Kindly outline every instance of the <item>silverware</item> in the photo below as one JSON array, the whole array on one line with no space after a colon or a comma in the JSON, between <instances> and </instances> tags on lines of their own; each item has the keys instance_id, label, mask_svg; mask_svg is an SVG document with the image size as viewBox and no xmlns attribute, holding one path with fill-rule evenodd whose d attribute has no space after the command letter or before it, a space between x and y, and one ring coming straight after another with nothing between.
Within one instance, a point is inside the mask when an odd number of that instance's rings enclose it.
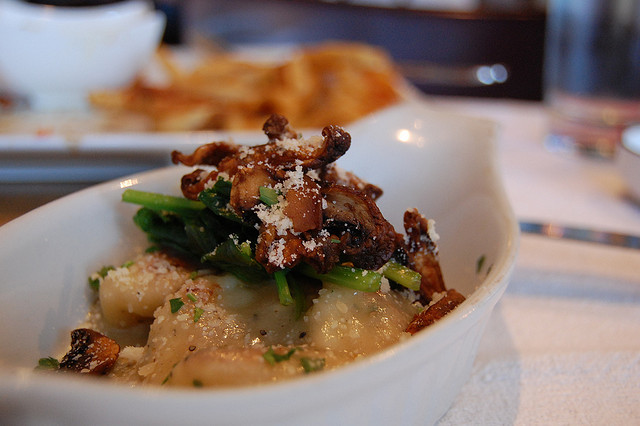
<instances>
[{"instance_id":1,"label":"silverware","mask_svg":"<svg viewBox=\"0 0 640 426\"><path fill-rule=\"evenodd\" d=\"M601 244L622 247L640 249L640 236L590 229L566 226L550 223L543 223L519 221L521 232L545 236L553 238L574 240Z\"/></svg>"}]
</instances>

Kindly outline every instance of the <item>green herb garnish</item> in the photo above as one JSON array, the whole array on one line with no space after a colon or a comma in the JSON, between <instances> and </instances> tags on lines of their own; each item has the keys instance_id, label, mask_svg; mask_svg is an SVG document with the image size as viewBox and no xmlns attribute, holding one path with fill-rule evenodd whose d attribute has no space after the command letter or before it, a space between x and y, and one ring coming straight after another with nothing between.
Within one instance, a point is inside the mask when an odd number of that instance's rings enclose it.
<instances>
[{"instance_id":1,"label":"green herb garnish","mask_svg":"<svg viewBox=\"0 0 640 426\"><path fill-rule=\"evenodd\" d=\"M204 311L202 308L196 307L194 310L194 318L193 316L194 323L198 321L202 315Z\"/></svg>"},{"instance_id":2,"label":"green herb garnish","mask_svg":"<svg viewBox=\"0 0 640 426\"><path fill-rule=\"evenodd\" d=\"M278 270L273 274L276 282L280 303L285 306L293 304L294 300L291 294L289 286L286 275L288 271L286 270Z\"/></svg>"},{"instance_id":3,"label":"green herb garnish","mask_svg":"<svg viewBox=\"0 0 640 426\"><path fill-rule=\"evenodd\" d=\"M325 358L319 358L301 357L300 360L305 373L309 373L322 370L325 365Z\"/></svg>"},{"instance_id":4,"label":"green herb garnish","mask_svg":"<svg viewBox=\"0 0 640 426\"><path fill-rule=\"evenodd\" d=\"M477 260L476 265L476 273L479 273L481 270L486 260L486 259L485 255L481 255Z\"/></svg>"},{"instance_id":5,"label":"green herb garnish","mask_svg":"<svg viewBox=\"0 0 640 426\"><path fill-rule=\"evenodd\" d=\"M100 286L100 279L98 278L93 278L89 277L88 279L88 283L91 288L95 291L98 291Z\"/></svg>"},{"instance_id":6,"label":"green herb garnish","mask_svg":"<svg viewBox=\"0 0 640 426\"><path fill-rule=\"evenodd\" d=\"M230 273L245 282L256 283L274 279L280 301L284 305L295 304L297 315L305 295L294 294L293 283L294 274L299 274L323 281L352 288L359 291L374 292L380 290L382 274L378 272L338 265L327 273L318 274L310 264L300 263L288 274L283 270L270 275L254 256L259 232L254 225L240 218L230 206L231 182L220 178L214 185L200 192L197 201L126 189L122 200L142 205L134 217L134 222L146 233L150 243L200 264L204 268L212 268ZM386 266L385 276L399 284L414 290L419 288L419 274L401 265L395 263ZM279 195L274 188L260 187L262 201L270 205L276 202ZM334 237L330 241L340 243L339 239Z\"/></svg>"},{"instance_id":7,"label":"green herb garnish","mask_svg":"<svg viewBox=\"0 0 640 426\"><path fill-rule=\"evenodd\" d=\"M362 291L369 292L375 292L380 290L382 274L372 271L340 265L334 266L331 271L325 274L318 274L313 267L307 264L301 264L295 269L304 275L323 281L329 282Z\"/></svg>"},{"instance_id":8,"label":"green herb garnish","mask_svg":"<svg viewBox=\"0 0 640 426\"><path fill-rule=\"evenodd\" d=\"M175 299L170 299L170 307L171 313L175 313L179 311L180 309L184 304L183 300L180 298L173 298Z\"/></svg>"},{"instance_id":9,"label":"green herb garnish","mask_svg":"<svg viewBox=\"0 0 640 426\"><path fill-rule=\"evenodd\" d=\"M94 274L91 275L88 279L89 286L94 290L97 291L99 290L101 280L105 278L110 270L115 270L115 266L109 265L108 266L104 266L98 271Z\"/></svg>"},{"instance_id":10,"label":"green herb garnish","mask_svg":"<svg viewBox=\"0 0 640 426\"><path fill-rule=\"evenodd\" d=\"M47 357L45 358L40 358L38 361L38 365L35 369L42 370L55 370L59 369L59 361L55 358L51 357Z\"/></svg>"},{"instance_id":11,"label":"green herb garnish","mask_svg":"<svg viewBox=\"0 0 640 426\"><path fill-rule=\"evenodd\" d=\"M229 239L222 243L213 251L201 257L203 262L210 262L216 265L216 267L232 274L244 282L258 282L268 280L269 276L259 262L255 260L251 246L248 241L238 243L233 239Z\"/></svg>"},{"instance_id":12,"label":"green herb garnish","mask_svg":"<svg viewBox=\"0 0 640 426\"><path fill-rule=\"evenodd\" d=\"M274 205L278 203L278 193L275 189L263 186L259 186L259 199L267 205L270 206Z\"/></svg>"},{"instance_id":13,"label":"green herb garnish","mask_svg":"<svg viewBox=\"0 0 640 426\"><path fill-rule=\"evenodd\" d=\"M419 291L422 277L421 274L415 271L392 260L387 262L383 268L383 275L387 278L392 280L396 283L415 291Z\"/></svg>"},{"instance_id":14,"label":"green herb garnish","mask_svg":"<svg viewBox=\"0 0 640 426\"><path fill-rule=\"evenodd\" d=\"M241 224L242 220L229 205L230 195L232 183L219 178L213 188L206 189L200 192L198 199L205 204L207 208L220 217Z\"/></svg>"},{"instance_id":15,"label":"green herb garnish","mask_svg":"<svg viewBox=\"0 0 640 426\"><path fill-rule=\"evenodd\" d=\"M198 300L196 295L192 293L187 293L187 295L186 295L188 299L189 299L193 302L197 302L197 300Z\"/></svg>"},{"instance_id":16,"label":"green herb garnish","mask_svg":"<svg viewBox=\"0 0 640 426\"><path fill-rule=\"evenodd\" d=\"M167 195L157 194L131 189L126 189L122 195L122 200L126 202L138 204L153 210L158 210L169 211L177 213L193 212L205 209L206 207L202 202L187 199L183 197L179 197Z\"/></svg>"},{"instance_id":17,"label":"green herb garnish","mask_svg":"<svg viewBox=\"0 0 640 426\"><path fill-rule=\"evenodd\" d=\"M290 349L287 353L283 354L279 354L274 351L272 347L268 347L270 348L263 354L263 358L271 365L275 365L275 364L280 362L289 360L297 348Z\"/></svg>"},{"instance_id":18,"label":"green herb garnish","mask_svg":"<svg viewBox=\"0 0 640 426\"><path fill-rule=\"evenodd\" d=\"M306 310L306 300L305 293L297 281L292 274L287 276L287 280L292 298L294 303L294 317L297 321L301 318Z\"/></svg>"}]
</instances>

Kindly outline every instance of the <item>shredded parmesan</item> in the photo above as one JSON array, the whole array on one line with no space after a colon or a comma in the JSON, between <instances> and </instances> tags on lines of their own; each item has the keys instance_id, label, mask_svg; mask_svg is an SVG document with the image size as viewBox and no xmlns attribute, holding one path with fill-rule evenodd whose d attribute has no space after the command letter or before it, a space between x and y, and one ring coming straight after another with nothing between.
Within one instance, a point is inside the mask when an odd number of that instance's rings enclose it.
<instances>
[{"instance_id":1,"label":"shredded parmesan","mask_svg":"<svg viewBox=\"0 0 640 426\"><path fill-rule=\"evenodd\" d=\"M433 242L437 242L440 238L440 237L435 230L435 220L429 218L428 223L427 230L429 237Z\"/></svg>"}]
</instances>

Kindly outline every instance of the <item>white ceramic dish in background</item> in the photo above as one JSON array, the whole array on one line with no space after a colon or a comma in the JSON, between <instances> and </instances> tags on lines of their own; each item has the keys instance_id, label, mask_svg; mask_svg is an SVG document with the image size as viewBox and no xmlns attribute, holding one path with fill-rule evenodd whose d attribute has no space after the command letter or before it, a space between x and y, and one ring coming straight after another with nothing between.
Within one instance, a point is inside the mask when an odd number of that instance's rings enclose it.
<instances>
[{"instance_id":1,"label":"white ceramic dish in background","mask_svg":"<svg viewBox=\"0 0 640 426\"><path fill-rule=\"evenodd\" d=\"M0 422L62 424L199 424L213 422L219 425L424 424L434 424L447 410L469 376L480 339L492 309L506 288L516 257L519 229L500 181L494 155L493 124L430 110L418 105L403 104L377 113L347 128L352 135L352 148L338 163L386 190L379 205L398 230L404 209L417 206L425 215L436 219L444 275L449 287L456 288L468 296L467 301L437 324L386 351L338 369L282 383L228 390L133 389L106 382L66 375L40 375L32 370L38 358L58 353L68 344L68 333L84 316L90 296L86 277L104 264L122 262L146 245L144 235L133 226L131 218L137 207L120 203L122 187L131 185L138 189L178 194L180 177L191 168L172 167L120 179L70 195L16 219L0 229L0 337L5 344L0 346ZM477 271L479 258L485 258L484 266ZM254 142L265 142L264 135Z\"/></svg>"},{"instance_id":2,"label":"white ceramic dish in background","mask_svg":"<svg viewBox=\"0 0 640 426\"><path fill-rule=\"evenodd\" d=\"M636 125L630 127L623 132L621 145L617 152L617 165L622 176L625 179L629 193L633 199L640 203L640 125Z\"/></svg>"},{"instance_id":3,"label":"white ceramic dish in background","mask_svg":"<svg viewBox=\"0 0 640 426\"><path fill-rule=\"evenodd\" d=\"M255 131L206 131L164 132L153 131L154 126L148 117L134 114L123 114L90 109L84 110L62 111L35 111L20 109L0 115L0 185L7 184L32 185L58 183L86 184L102 182L127 174L135 173L169 165L170 152L174 149L192 150L199 145L216 140L226 140L231 136L239 143L245 143L249 140L260 140L260 133ZM246 61L276 63L289 57L297 47L292 45L276 45L266 49L262 46L245 46L233 53ZM171 49L172 59L187 69L197 63L210 52L188 47ZM153 59L141 72L142 78L158 82L164 81L164 67ZM419 103L423 96L416 89L404 81L398 81L397 88L404 102Z\"/></svg>"},{"instance_id":4,"label":"white ceramic dish in background","mask_svg":"<svg viewBox=\"0 0 640 426\"><path fill-rule=\"evenodd\" d=\"M166 18L162 13L154 10L152 2L145 0L132 0L99 6L73 7L47 6L27 3L17 0L0 0L0 80L6 90L27 97L31 108L38 110L80 109L86 106L88 93L96 90L116 88L128 84L150 59L159 44L164 30Z\"/></svg>"}]
</instances>

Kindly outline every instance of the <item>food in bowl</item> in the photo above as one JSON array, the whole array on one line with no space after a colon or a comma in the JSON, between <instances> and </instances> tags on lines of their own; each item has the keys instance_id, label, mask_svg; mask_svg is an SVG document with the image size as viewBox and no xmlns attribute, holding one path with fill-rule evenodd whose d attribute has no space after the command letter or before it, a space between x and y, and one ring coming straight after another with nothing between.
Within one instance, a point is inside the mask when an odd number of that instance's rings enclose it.
<instances>
[{"instance_id":1,"label":"food in bowl","mask_svg":"<svg viewBox=\"0 0 640 426\"><path fill-rule=\"evenodd\" d=\"M340 366L398 343L437 321L466 299L455 290L445 288L439 264L434 224L412 208L404 213L404 237L383 217L375 202L383 190L337 167L334 162L349 150L352 137L339 126L325 126L321 135L304 139L283 116L272 115L262 127L269 141L259 146L241 146L219 141L198 147L192 154L172 153L173 162L199 168L181 177L182 198L130 190L123 193L123 200L144 205L133 219L147 235L154 249L117 268L108 267L90 277L99 296L85 324L72 332L72 347L58 364L53 357L41 362L57 370L106 375L129 384L202 387L240 386L289 379ZM134 343L120 348L118 339Z\"/></svg>"},{"instance_id":2,"label":"food in bowl","mask_svg":"<svg viewBox=\"0 0 640 426\"><path fill-rule=\"evenodd\" d=\"M494 146L495 126L490 122L457 115L421 104L405 103L381 111L347 127L354 141L347 154L339 159L340 166L384 188L384 195L375 202L397 230L402 228L403 207L412 205L437 221L439 260L447 285L460 291L468 299L431 327L383 351L332 370L267 385L215 388L204 388L153 386L131 388L100 376L94 379L78 374L43 374L32 370L36 359L66 352L70 331L81 323L95 295L85 279L109 260L120 266L149 246L145 236L131 220L138 206L121 202L123 187L164 194L181 195L179 183L186 168L172 167L124 176L63 198L0 227L0 334L8 344L0 346L0 390L3 418L8 423L112 424L179 423L196 424L213 420L218 424L307 425L346 424L434 424L448 410L472 372L474 359L485 328L494 326L489 318L508 283L515 262L519 229L502 184ZM252 145L261 139L254 134L237 133L215 137ZM175 148L190 152L195 146L176 142Z\"/></svg>"}]
</instances>

